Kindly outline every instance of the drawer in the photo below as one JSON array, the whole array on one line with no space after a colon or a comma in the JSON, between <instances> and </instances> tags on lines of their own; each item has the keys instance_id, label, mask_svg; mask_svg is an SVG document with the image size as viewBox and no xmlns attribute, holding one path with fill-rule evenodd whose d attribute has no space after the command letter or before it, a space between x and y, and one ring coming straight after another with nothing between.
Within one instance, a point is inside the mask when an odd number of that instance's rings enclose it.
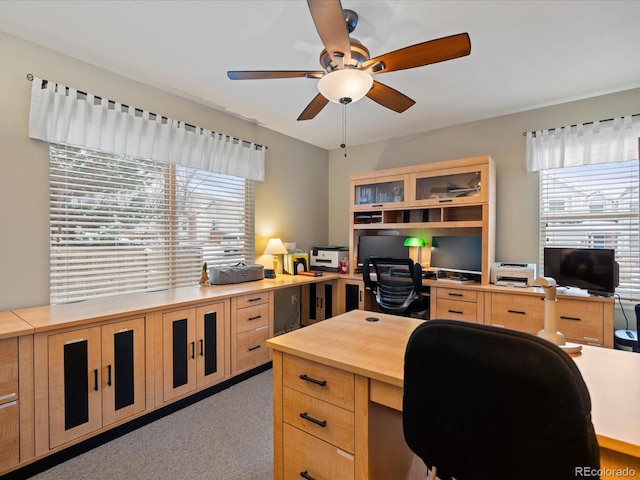
<instances>
[{"instance_id":1,"label":"drawer","mask_svg":"<svg viewBox=\"0 0 640 480\"><path fill-rule=\"evenodd\" d=\"M599 302L592 302L558 298L557 311L559 319L558 326L558 330L565 335L567 339L578 342L599 345L603 345L604 331L603 319L604 315L604 305Z\"/></svg>"},{"instance_id":2,"label":"drawer","mask_svg":"<svg viewBox=\"0 0 640 480\"><path fill-rule=\"evenodd\" d=\"M242 332L255 329L261 326L268 325L270 306L268 303L263 303L240 309L237 309L236 314L236 322L237 332Z\"/></svg>"},{"instance_id":3,"label":"drawer","mask_svg":"<svg viewBox=\"0 0 640 480\"><path fill-rule=\"evenodd\" d=\"M242 308L251 306L259 304L264 304L269 302L269 296L268 292L264 292L260 293L256 293L236 297L236 308Z\"/></svg>"},{"instance_id":4,"label":"drawer","mask_svg":"<svg viewBox=\"0 0 640 480\"><path fill-rule=\"evenodd\" d=\"M355 474L354 456L331 445L288 424L283 424L284 480L299 479L306 475L317 480L354 480Z\"/></svg>"},{"instance_id":5,"label":"drawer","mask_svg":"<svg viewBox=\"0 0 640 480\"><path fill-rule=\"evenodd\" d=\"M477 304L471 302L447 300L445 299L437 299L436 316L433 318L444 319L458 320L472 322L477 322Z\"/></svg>"},{"instance_id":6,"label":"drawer","mask_svg":"<svg viewBox=\"0 0 640 480\"><path fill-rule=\"evenodd\" d=\"M9 402L0 401L0 432L3 432L0 436L0 472L15 466L19 463L19 408L18 401L14 400Z\"/></svg>"},{"instance_id":7,"label":"drawer","mask_svg":"<svg viewBox=\"0 0 640 480\"><path fill-rule=\"evenodd\" d=\"M18 338L8 338L0 340L0 403L17 400L18 396Z\"/></svg>"},{"instance_id":8,"label":"drawer","mask_svg":"<svg viewBox=\"0 0 640 480\"><path fill-rule=\"evenodd\" d=\"M498 293L491 293L491 314L489 319L485 319L485 323L491 324L529 333L537 334L540 330L544 328L544 303L542 297L523 295L514 295Z\"/></svg>"},{"instance_id":9,"label":"drawer","mask_svg":"<svg viewBox=\"0 0 640 480\"><path fill-rule=\"evenodd\" d=\"M268 327L266 326L254 330L241 333L237 335L237 341L236 358L238 371L247 369L265 363L269 361L269 352L266 346L266 342L268 335Z\"/></svg>"},{"instance_id":10,"label":"drawer","mask_svg":"<svg viewBox=\"0 0 640 480\"><path fill-rule=\"evenodd\" d=\"M354 411L354 397L355 385L354 374L298 357L285 354L283 358L283 385L293 389L350 411Z\"/></svg>"},{"instance_id":11,"label":"drawer","mask_svg":"<svg viewBox=\"0 0 640 480\"><path fill-rule=\"evenodd\" d=\"M354 413L284 386L283 391L283 421L287 423L350 453L354 453Z\"/></svg>"},{"instance_id":12,"label":"drawer","mask_svg":"<svg viewBox=\"0 0 640 480\"><path fill-rule=\"evenodd\" d=\"M471 302L477 302L477 296L478 292L473 290L458 289L446 288L437 287L437 291L436 293L437 299L444 299L460 301Z\"/></svg>"}]
</instances>

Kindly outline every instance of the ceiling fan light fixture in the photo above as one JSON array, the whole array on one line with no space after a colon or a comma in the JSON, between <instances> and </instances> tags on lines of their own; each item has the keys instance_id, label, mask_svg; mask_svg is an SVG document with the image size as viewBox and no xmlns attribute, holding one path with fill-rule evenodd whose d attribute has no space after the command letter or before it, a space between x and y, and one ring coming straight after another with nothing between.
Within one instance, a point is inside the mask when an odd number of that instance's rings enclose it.
<instances>
[{"instance_id":1,"label":"ceiling fan light fixture","mask_svg":"<svg viewBox=\"0 0 640 480\"><path fill-rule=\"evenodd\" d=\"M347 103L356 102L368 93L373 84L373 79L370 74L360 70L359 69L345 69L335 70L323 76L318 83L318 89L323 96L330 101L336 103ZM343 99L351 99L347 102Z\"/></svg>"}]
</instances>

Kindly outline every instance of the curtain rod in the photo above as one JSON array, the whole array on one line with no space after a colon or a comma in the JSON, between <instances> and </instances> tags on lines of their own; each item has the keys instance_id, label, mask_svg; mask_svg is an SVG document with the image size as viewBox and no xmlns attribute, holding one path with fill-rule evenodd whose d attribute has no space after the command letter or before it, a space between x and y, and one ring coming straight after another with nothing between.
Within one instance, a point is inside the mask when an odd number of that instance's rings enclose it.
<instances>
[{"instance_id":1,"label":"curtain rod","mask_svg":"<svg viewBox=\"0 0 640 480\"><path fill-rule=\"evenodd\" d=\"M237 140L238 142L251 143L251 142L217 132L212 131L212 133L222 135L228 138L232 138L233 140ZM159 115L152 112L147 112L157 118L160 118L165 120L169 120L169 118L164 116ZM26 76L28 81L34 81L34 75L29 72ZM201 128L194 125L189 124L185 122L181 122L186 126L195 129ZM269 147L262 145L253 143L257 147L267 150ZM42 82L43 82L42 89L46 86L49 80L43 79ZM80 90L76 90L79 94L87 96L88 94ZM133 109L137 112L143 113L143 110L136 108ZM95 99L102 100L102 97L97 96L93 95ZM132 108L127 105L120 104L127 109ZM111 103L118 103L114 101L109 99L105 99Z\"/></svg>"},{"instance_id":2,"label":"curtain rod","mask_svg":"<svg viewBox=\"0 0 640 480\"><path fill-rule=\"evenodd\" d=\"M609 118L611 119L607 119L599 120L599 122L607 122L612 121L615 119L613 118ZM580 125L590 125L594 123L593 121L589 122L585 122ZM632 114L631 117L633 117L640 116L640 114ZM554 131L557 129L555 128L549 128L548 131ZM580 124L572 124L574 125L570 125L570 127L575 127L579 125ZM535 138L536 134L535 131L532 131L532 133ZM522 136L527 136L525 135L529 132L523 132ZM562 127L557 127L560 128L564 128Z\"/></svg>"}]
</instances>

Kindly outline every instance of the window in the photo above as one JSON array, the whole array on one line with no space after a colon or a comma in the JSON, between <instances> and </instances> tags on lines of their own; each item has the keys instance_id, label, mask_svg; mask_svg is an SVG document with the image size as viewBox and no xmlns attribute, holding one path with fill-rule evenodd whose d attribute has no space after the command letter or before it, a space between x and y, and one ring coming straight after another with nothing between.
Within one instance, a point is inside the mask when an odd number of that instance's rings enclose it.
<instances>
[{"instance_id":1,"label":"window","mask_svg":"<svg viewBox=\"0 0 640 480\"><path fill-rule=\"evenodd\" d=\"M243 178L138 158L67 146L50 144L50 221L51 241L50 264L50 303L61 303L125 293L144 292L197 284L204 261L210 266L254 261L254 182Z\"/></svg>"},{"instance_id":2,"label":"window","mask_svg":"<svg viewBox=\"0 0 640 480\"><path fill-rule=\"evenodd\" d=\"M540 265L543 265L543 247L566 247L615 248L620 275L620 284L616 291L623 300L640 301L639 207L638 194L639 176L637 159L632 161L540 170Z\"/></svg>"}]
</instances>

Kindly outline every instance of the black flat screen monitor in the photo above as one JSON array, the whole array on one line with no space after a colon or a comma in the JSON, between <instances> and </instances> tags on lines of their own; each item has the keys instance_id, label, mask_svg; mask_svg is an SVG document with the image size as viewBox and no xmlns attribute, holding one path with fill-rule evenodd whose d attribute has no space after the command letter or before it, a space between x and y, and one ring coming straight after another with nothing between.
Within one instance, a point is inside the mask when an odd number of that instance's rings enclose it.
<instances>
[{"instance_id":1,"label":"black flat screen monitor","mask_svg":"<svg viewBox=\"0 0 640 480\"><path fill-rule=\"evenodd\" d=\"M544 276L551 277L556 280L557 285L585 289L591 293L608 296L613 294L618 283L618 272L614 249L544 247Z\"/></svg>"},{"instance_id":2,"label":"black flat screen monitor","mask_svg":"<svg viewBox=\"0 0 640 480\"><path fill-rule=\"evenodd\" d=\"M436 236L432 237L430 268L433 269L460 273L473 274L482 274L482 236L470 235L468 236Z\"/></svg>"},{"instance_id":3,"label":"black flat screen monitor","mask_svg":"<svg viewBox=\"0 0 640 480\"><path fill-rule=\"evenodd\" d=\"M397 235L386 235L370 236L364 235L359 237L358 244L358 267L362 267L365 259L374 256L382 256L398 258L409 258L409 247L404 246L404 242L409 237Z\"/></svg>"}]
</instances>

